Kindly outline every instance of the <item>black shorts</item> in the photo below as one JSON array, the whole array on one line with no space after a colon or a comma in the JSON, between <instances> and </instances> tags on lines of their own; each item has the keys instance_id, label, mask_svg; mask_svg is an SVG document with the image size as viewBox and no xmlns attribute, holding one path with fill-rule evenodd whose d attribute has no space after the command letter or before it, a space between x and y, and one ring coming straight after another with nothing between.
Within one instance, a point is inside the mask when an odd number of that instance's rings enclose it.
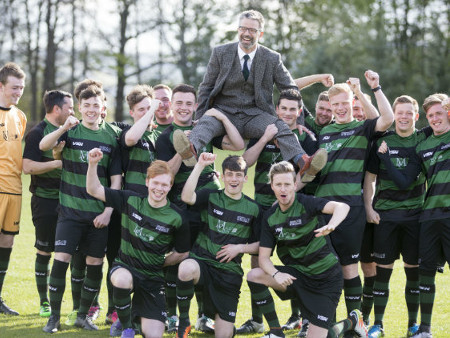
<instances>
[{"instance_id":1,"label":"black shorts","mask_svg":"<svg viewBox=\"0 0 450 338\"><path fill-rule=\"evenodd\" d=\"M360 253L364 230L366 222L366 215L364 206L352 206L347 216L341 224L329 235L333 246L339 258L341 265L348 265L358 263L360 259ZM325 218L327 222L332 217L326 214Z\"/></svg>"},{"instance_id":2,"label":"black shorts","mask_svg":"<svg viewBox=\"0 0 450 338\"><path fill-rule=\"evenodd\" d=\"M31 205L32 219L35 229L35 248L42 251L49 253L53 252L55 248L55 237L58 215L57 210L59 203L59 199L48 199L32 195L31 200Z\"/></svg>"},{"instance_id":3,"label":"black shorts","mask_svg":"<svg viewBox=\"0 0 450 338\"><path fill-rule=\"evenodd\" d=\"M334 322L334 318L337 306L339 301L343 286L343 279L342 270L339 264L335 264L332 268L318 276L306 276L296 269L290 266L276 266L276 269L284 273L288 273L297 278L292 284L288 286L285 292L274 290L282 300L295 299L299 301L300 310L303 317L307 319L313 324L319 327L328 329Z\"/></svg>"},{"instance_id":4,"label":"black shorts","mask_svg":"<svg viewBox=\"0 0 450 338\"><path fill-rule=\"evenodd\" d=\"M103 258L105 254L108 237L108 227L98 228L100 229L94 227L93 223L86 223L68 219L58 219L55 240L55 252L61 252L73 255L77 248L84 255L99 258Z\"/></svg>"},{"instance_id":5,"label":"black shorts","mask_svg":"<svg viewBox=\"0 0 450 338\"><path fill-rule=\"evenodd\" d=\"M364 263L373 263L374 261L374 228L375 224L366 222L365 228L364 230L363 237L360 255L361 253L361 262Z\"/></svg>"},{"instance_id":6,"label":"black shorts","mask_svg":"<svg viewBox=\"0 0 450 338\"><path fill-rule=\"evenodd\" d=\"M108 225L108 234L107 249L106 254L109 266L113 266L112 265L114 261L117 256L120 246L121 240L121 213L114 208L110 221Z\"/></svg>"},{"instance_id":7,"label":"black shorts","mask_svg":"<svg viewBox=\"0 0 450 338\"><path fill-rule=\"evenodd\" d=\"M235 273L225 271L214 267L199 259L190 258L196 260L200 267L200 279L195 288L200 288L203 292L204 314L213 319L217 313L220 318L228 322L234 323L236 319L236 315L242 281L242 276Z\"/></svg>"},{"instance_id":8,"label":"black shorts","mask_svg":"<svg viewBox=\"0 0 450 338\"><path fill-rule=\"evenodd\" d=\"M160 281L156 281L144 275L130 267L117 262L114 262L110 272L109 278L114 271L120 268L123 268L127 270L131 273L133 280L133 288L132 292L134 293L132 300L132 312L131 314L133 322L139 322L138 318L143 318L157 320L164 323L166 319L166 307L164 282Z\"/></svg>"},{"instance_id":9,"label":"black shorts","mask_svg":"<svg viewBox=\"0 0 450 338\"><path fill-rule=\"evenodd\" d=\"M418 220L398 221L384 221L381 219L379 224L374 227L374 256L376 264L388 265L393 263L402 255L404 262L411 265L418 265L419 247L420 224Z\"/></svg>"},{"instance_id":10,"label":"black shorts","mask_svg":"<svg viewBox=\"0 0 450 338\"><path fill-rule=\"evenodd\" d=\"M450 265L450 218L442 219L426 221L421 223L420 233L419 254L419 264L421 269L429 271L436 271L437 266L445 264L445 260Z\"/></svg>"}]
</instances>

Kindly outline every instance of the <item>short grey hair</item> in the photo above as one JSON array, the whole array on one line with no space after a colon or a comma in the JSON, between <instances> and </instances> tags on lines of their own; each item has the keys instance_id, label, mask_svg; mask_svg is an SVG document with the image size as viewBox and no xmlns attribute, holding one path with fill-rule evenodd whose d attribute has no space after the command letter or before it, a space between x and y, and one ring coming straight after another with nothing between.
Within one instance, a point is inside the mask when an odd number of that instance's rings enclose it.
<instances>
[{"instance_id":1,"label":"short grey hair","mask_svg":"<svg viewBox=\"0 0 450 338\"><path fill-rule=\"evenodd\" d=\"M239 17L239 22L240 24L241 20L245 18L254 20L258 21L260 31L264 31L264 27L265 21L263 16L259 11L253 10L249 10L242 12Z\"/></svg>"}]
</instances>

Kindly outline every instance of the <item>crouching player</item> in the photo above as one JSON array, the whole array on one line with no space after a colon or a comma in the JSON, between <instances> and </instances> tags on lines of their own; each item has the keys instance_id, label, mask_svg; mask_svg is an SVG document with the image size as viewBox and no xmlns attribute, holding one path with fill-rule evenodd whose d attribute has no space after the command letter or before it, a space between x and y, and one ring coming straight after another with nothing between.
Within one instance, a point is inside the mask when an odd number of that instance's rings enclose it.
<instances>
[{"instance_id":1,"label":"crouching player","mask_svg":"<svg viewBox=\"0 0 450 338\"><path fill-rule=\"evenodd\" d=\"M134 337L135 333L132 327L132 320L139 317L143 335L147 338L152 337L162 337L164 332L165 312L165 299L163 266L177 264L186 257L189 249L189 228L186 218L180 209L174 205L167 199L167 195L173 183L173 176L167 163L163 161L154 161L147 170L146 184L148 188L148 197L138 196L135 192L109 189L101 185L97 173L97 165L103 155L101 149L95 148L89 152L89 165L87 175L87 190L89 194L117 210L121 210L122 216L121 247L110 273L110 277L113 287L114 302L119 319L111 328L111 335L116 335L122 330L121 337ZM130 299L133 291L134 297Z\"/></svg>"},{"instance_id":2,"label":"crouching player","mask_svg":"<svg viewBox=\"0 0 450 338\"><path fill-rule=\"evenodd\" d=\"M190 257L182 262L179 267L177 285L177 298L179 306L180 318L177 337L187 338L191 328L189 318L189 311L190 301L194 294L194 285L203 288L205 315L211 318L215 318L215 336L221 338L231 338L234 333L234 327L243 273L241 262L242 253L258 253L259 238L260 210L257 203L242 193L243 186L247 179L247 164L241 156L229 156L222 162L224 190L208 189L202 189L195 191L199 177L204 168L214 162L216 155L203 152L184 186L181 197L184 202L201 210L202 221L206 223L205 228L199 234L190 253Z\"/></svg>"},{"instance_id":3,"label":"crouching player","mask_svg":"<svg viewBox=\"0 0 450 338\"><path fill-rule=\"evenodd\" d=\"M307 337L326 337L330 328L330 337L336 337L345 331L352 329L362 336L367 338L367 331L364 326L360 312L356 309L350 313L350 318L332 326L343 285L343 276L338 260L325 236L332 232L346 217L350 208L347 204L331 201L302 194L296 195L296 174L292 165L285 161L272 165L269 174L270 183L278 202L264 214L261 229L259 257L259 268L253 269L248 273L247 278L249 287L266 318L270 327L270 332L265 337L284 337L276 314L273 300L267 287L272 287L282 300L297 298L300 304L301 313L310 321ZM283 266L274 266L270 258L275 245ZM322 213L332 215L328 224L321 226L321 218L317 217Z\"/></svg>"}]
</instances>

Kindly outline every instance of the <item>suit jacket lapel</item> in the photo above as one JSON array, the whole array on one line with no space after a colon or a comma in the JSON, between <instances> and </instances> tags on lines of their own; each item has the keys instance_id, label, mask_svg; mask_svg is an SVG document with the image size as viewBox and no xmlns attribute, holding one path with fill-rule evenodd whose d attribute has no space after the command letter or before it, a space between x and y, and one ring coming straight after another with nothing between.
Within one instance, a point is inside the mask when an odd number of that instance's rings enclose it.
<instances>
[{"instance_id":1,"label":"suit jacket lapel","mask_svg":"<svg viewBox=\"0 0 450 338\"><path fill-rule=\"evenodd\" d=\"M255 93L256 95L256 90L257 88L261 88L261 85L267 60L264 56L264 52L260 45L259 46L255 55L255 57L252 63L252 67L251 72L254 72L255 76L254 79Z\"/></svg>"}]
</instances>

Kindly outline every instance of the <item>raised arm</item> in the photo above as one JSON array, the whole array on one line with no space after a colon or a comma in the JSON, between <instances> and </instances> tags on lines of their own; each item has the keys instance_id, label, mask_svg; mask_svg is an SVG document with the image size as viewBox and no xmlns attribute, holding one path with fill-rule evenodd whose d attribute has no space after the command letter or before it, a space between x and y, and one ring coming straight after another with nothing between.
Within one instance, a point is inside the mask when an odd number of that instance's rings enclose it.
<instances>
[{"instance_id":1,"label":"raised arm","mask_svg":"<svg viewBox=\"0 0 450 338\"><path fill-rule=\"evenodd\" d=\"M98 164L103 157L103 152L98 148L94 148L88 152L88 158L89 162L88 164L88 168L86 176L86 189L89 194L94 197L104 202L105 202L105 190L98 177L97 170Z\"/></svg>"},{"instance_id":2,"label":"raised arm","mask_svg":"<svg viewBox=\"0 0 450 338\"><path fill-rule=\"evenodd\" d=\"M216 157L216 155L211 153L201 153L198 160L186 182L182 191L181 196L181 200L187 204L192 205L196 202L196 195L195 191L197 186L198 180L202 172L206 166L213 164Z\"/></svg>"},{"instance_id":3,"label":"raised arm","mask_svg":"<svg viewBox=\"0 0 450 338\"><path fill-rule=\"evenodd\" d=\"M271 141L278 132L278 130L275 124L271 124L267 126L265 131L262 137L251 147L246 150L242 156L246 162L248 167L250 167L254 165L259 157L266 144Z\"/></svg>"},{"instance_id":4,"label":"raised arm","mask_svg":"<svg viewBox=\"0 0 450 338\"><path fill-rule=\"evenodd\" d=\"M363 196L366 213L366 220L370 223L379 224L380 218L379 214L373 209L373 200L375 192L375 186L377 175L366 171L364 181L363 192Z\"/></svg>"},{"instance_id":5,"label":"raised arm","mask_svg":"<svg viewBox=\"0 0 450 338\"><path fill-rule=\"evenodd\" d=\"M357 96L363 107L365 115L367 119L374 119L378 117L379 113L375 106L369 101L361 90L359 78L349 78L346 82L350 87L356 96Z\"/></svg>"},{"instance_id":6,"label":"raised arm","mask_svg":"<svg viewBox=\"0 0 450 338\"><path fill-rule=\"evenodd\" d=\"M382 132L387 130L392 124L394 119L392 109L390 104L388 100L382 91L379 80L379 75L375 72L368 69L365 73L365 77L368 83L372 90L378 88L380 89L375 90L374 93L377 103L378 108L380 113L380 117L377 121L376 126L376 131Z\"/></svg>"},{"instance_id":7,"label":"raised arm","mask_svg":"<svg viewBox=\"0 0 450 338\"><path fill-rule=\"evenodd\" d=\"M313 74L315 75L311 75L299 78L294 80L296 84L300 90L309 86L315 83L321 82L325 87L331 87L334 83L334 78L332 74Z\"/></svg>"},{"instance_id":8,"label":"raised arm","mask_svg":"<svg viewBox=\"0 0 450 338\"><path fill-rule=\"evenodd\" d=\"M151 102L150 109L135 123L133 125L130 129L126 131L125 138L125 142L126 146L131 147L135 145L140 139L151 123L154 117L154 113L158 108L160 104L160 100L152 99Z\"/></svg>"},{"instance_id":9,"label":"raised arm","mask_svg":"<svg viewBox=\"0 0 450 338\"><path fill-rule=\"evenodd\" d=\"M225 129L226 133L225 137L223 138L222 145L222 149L225 150L239 151L243 149L245 145L244 141L241 135L235 126L231 122L223 113L216 109L213 108L208 110L205 114L206 115L214 117L222 123Z\"/></svg>"},{"instance_id":10,"label":"raised arm","mask_svg":"<svg viewBox=\"0 0 450 338\"><path fill-rule=\"evenodd\" d=\"M39 145L40 150L44 151L49 150L56 146L57 144L58 139L66 132L81 122L78 119L73 116L69 116L66 120L63 126L57 129L51 133L43 137Z\"/></svg>"}]
</instances>

